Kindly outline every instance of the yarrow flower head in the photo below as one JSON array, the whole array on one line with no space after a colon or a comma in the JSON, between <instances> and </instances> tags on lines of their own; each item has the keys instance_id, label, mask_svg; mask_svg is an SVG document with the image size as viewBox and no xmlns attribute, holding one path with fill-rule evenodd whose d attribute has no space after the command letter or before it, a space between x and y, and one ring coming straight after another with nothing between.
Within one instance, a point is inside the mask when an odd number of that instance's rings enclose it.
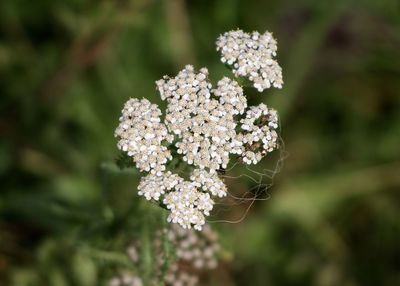
<instances>
[{"instance_id":1,"label":"yarrow flower head","mask_svg":"<svg viewBox=\"0 0 400 286\"><path fill-rule=\"evenodd\" d=\"M174 77L165 76L155 83L162 99L167 103L164 122L161 121L161 111L156 104L152 104L146 99L131 99L125 104L115 135L118 139L118 148L131 157L139 170L148 173L140 182L138 188L139 194L149 200L156 201L170 211L167 221L179 224L184 228L201 230L214 205L214 197L223 198L227 193L227 188L224 182L218 175L218 171L226 169L231 157L236 157L244 164L256 164L267 154L278 147L277 141L278 113L264 104L249 107L242 87L235 80L225 77L218 81L214 89L208 77L207 67L196 71L193 66L188 65ZM233 67L235 76L246 76L252 81L259 92L271 86L280 88L283 83L281 69L273 58L276 54L276 42L268 31L262 35L257 32L249 34L239 30L225 33L217 39L217 48L222 54L222 61ZM176 161L183 162L192 169L189 178L185 179L173 173ZM171 155L176 154L177 158Z\"/></svg>"},{"instance_id":2,"label":"yarrow flower head","mask_svg":"<svg viewBox=\"0 0 400 286\"><path fill-rule=\"evenodd\" d=\"M192 182L185 181L176 186L176 190L168 193L162 201L171 212L168 218L168 222L179 223L184 228L190 229L193 226L196 230L201 230L202 226L205 222L205 216L208 216L213 207L214 203L209 193L202 192L197 189Z\"/></svg>"},{"instance_id":3,"label":"yarrow flower head","mask_svg":"<svg viewBox=\"0 0 400 286\"><path fill-rule=\"evenodd\" d=\"M171 143L174 138L168 134L166 126L160 122L161 111L156 104L152 104L146 99L141 100L134 98L126 102L120 118L120 123L115 132L115 136L119 138L118 148L132 157L138 169L160 175L165 169L165 165L172 157L170 151L161 143L164 141Z\"/></svg>"},{"instance_id":4,"label":"yarrow flower head","mask_svg":"<svg viewBox=\"0 0 400 286\"><path fill-rule=\"evenodd\" d=\"M178 184L182 184L184 180L176 174L173 174L169 171L157 175L149 174L141 179L138 188L139 191L138 194L145 197L148 200L152 200L158 201L161 195L163 195L168 191L173 190Z\"/></svg>"},{"instance_id":5,"label":"yarrow flower head","mask_svg":"<svg viewBox=\"0 0 400 286\"><path fill-rule=\"evenodd\" d=\"M212 173L221 167L226 168L229 161L229 153L235 153L237 141L234 141L236 134L235 129L237 125L234 115L243 113L247 103L246 99L243 95L243 89L235 82L226 78L220 81L217 88L213 93L217 95L212 98L212 86L207 78L208 72L206 68L202 68L199 73L196 74L192 66L187 66L174 78L164 77L164 79L157 82L157 86L162 98L166 99L168 104L165 123L169 131L177 135L180 140L176 145L178 154L183 154L183 160L190 164L202 169L206 168Z\"/></svg>"},{"instance_id":6,"label":"yarrow flower head","mask_svg":"<svg viewBox=\"0 0 400 286\"><path fill-rule=\"evenodd\" d=\"M277 51L277 44L271 33L267 32L263 34L258 33L258 32L246 33L241 30L227 32L220 36L217 41L217 51L221 51L221 61L231 66L236 77L246 77L253 82L254 87L260 92L271 87L271 85L277 88L281 88L283 83L282 76L282 69L274 59Z\"/></svg>"},{"instance_id":7,"label":"yarrow flower head","mask_svg":"<svg viewBox=\"0 0 400 286\"><path fill-rule=\"evenodd\" d=\"M278 129L278 117L277 112L273 109L268 109L266 105L263 103L257 106L252 106L246 113L246 117L240 120L242 131L244 132L239 134L242 142L248 146L242 157L243 162L247 164L256 164L269 152L271 152L278 147L277 139L278 141L278 135L275 129Z\"/></svg>"}]
</instances>

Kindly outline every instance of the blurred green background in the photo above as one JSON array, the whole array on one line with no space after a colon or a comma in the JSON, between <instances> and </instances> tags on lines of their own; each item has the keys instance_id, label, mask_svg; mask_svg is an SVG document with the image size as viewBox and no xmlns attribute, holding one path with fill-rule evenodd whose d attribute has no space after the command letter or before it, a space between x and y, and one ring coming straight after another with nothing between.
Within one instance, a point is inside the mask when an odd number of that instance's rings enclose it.
<instances>
[{"instance_id":1,"label":"blurred green background","mask_svg":"<svg viewBox=\"0 0 400 286\"><path fill-rule=\"evenodd\" d=\"M223 75L232 75L219 61L214 42L219 34L232 29L271 31L278 40L278 60L282 67L285 83L282 90L268 90L260 95L250 89L245 89L251 104L262 102L280 111L284 148L266 159L249 173L258 183L244 177L226 180L235 196L269 198L251 204L251 199L225 203L210 220L219 233L226 252L218 269L210 274L204 285L400 285L400 3L395 0L334 1L306 0L299 1L219 0L186 1L180 0L61 1L49 0L36 1L4 0L0 5L0 285L87 285L105 285L118 264L126 263L123 253L128 241L136 237L145 237L149 226L159 227L157 208L136 197L139 174L133 170L119 171L113 163L118 154L114 132L123 103L130 97L144 97L164 107L157 94L154 82L165 74L174 75L186 64L194 64L196 68L207 66L214 84ZM255 172L271 173L277 163L281 171L272 178L258 176ZM237 176L250 170L237 168L227 175ZM267 189L255 188L261 184L272 185ZM236 223L222 223L217 220L228 220Z\"/></svg>"}]
</instances>

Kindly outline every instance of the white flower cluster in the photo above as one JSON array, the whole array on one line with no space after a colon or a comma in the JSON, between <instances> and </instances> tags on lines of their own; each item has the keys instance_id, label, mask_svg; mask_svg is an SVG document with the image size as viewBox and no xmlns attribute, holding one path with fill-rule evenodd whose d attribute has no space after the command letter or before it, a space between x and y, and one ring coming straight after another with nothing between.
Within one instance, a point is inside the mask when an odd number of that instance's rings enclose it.
<instances>
[{"instance_id":1,"label":"white flower cluster","mask_svg":"<svg viewBox=\"0 0 400 286\"><path fill-rule=\"evenodd\" d=\"M235 140L236 134L235 130L237 123L234 118L235 115L243 113L247 105L247 101L243 94L242 88L234 81L224 78L219 82L214 94L218 99L211 97L212 93L212 87L207 78L208 72L206 68L202 68L199 73L196 74L193 67L188 65L174 78L165 77L156 83L162 99L167 99L168 104L165 123L169 131L177 135L180 140L176 145L179 154L183 154L183 160L202 169L207 168L210 172L214 172L221 167L226 168L229 161L229 153L237 154L238 146L241 146L240 142Z\"/></svg>"},{"instance_id":2,"label":"white flower cluster","mask_svg":"<svg viewBox=\"0 0 400 286\"><path fill-rule=\"evenodd\" d=\"M173 78L166 76L155 82L161 98L167 102L165 118L161 123L161 112L157 105L151 103L146 99L131 99L125 104L115 135L119 140L117 147L131 156L139 170L150 173L142 178L138 187L139 194L149 200L157 201L171 211L167 221L179 224L184 228L201 230L207 216L213 208L214 202L212 196L221 198L227 195L227 189L224 183L218 176L218 170L226 169L231 155L239 156L242 162L248 164L256 164L269 152L277 148L277 132L278 117L276 111L263 104L249 107L241 86L235 81L226 77L222 78L214 89L208 79L208 70L202 67L197 73L192 66L188 65ZM254 82L254 86L260 91L271 86L281 87L282 81L281 68L272 58L276 53L276 42L268 32L262 35L254 32L250 35L239 30L226 33L218 39L217 45L223 56L222 60L233 66L236 76L247 76ZM188 181L167 170L167 162L173 158L168 147L173 148L193 170Z\"/></svg>"},{"instance_id":3,"label":"white flower cluster","mask_svg":"<svg viewBox=\"0 0 400 286\"><path fill-rule=\"evenodd\" d=\"M163 196L162 202L171 212L168 218L168 222L178 223L184 228L189 228L193 227L199 231L205 222L205 216L208 216L213 207L214 203L210 195L217 196L221 198L227 195L227 191L226 186L222 180L218 177L217 173L212 173L199 169L194 169L190 177L190 181L186 181L179 176L168 171L158 175L149 174L141 179L138 188L138 194L145 197L148 200L152 200L159 201L161 196Z\"/></svg>"},{"instance_id":4,"label":"white flower cluster","mask_svg":"<svg viewBox=\"0 0 400 286\"><path fill-rule=\"evenodd\" d=\"M221 198L227 195L227 189L225 183L218 177L217 173L210 173L204 170L199 169L195 169L192 173L190 177L190 178L195 186L200 189L200 188L205 191L209 191L213 196L217 196Z\"/></svg>"},{"instance_id":5,"label":"white flower cluster","mask_svg":"<svg viewBox=\"0 0 400 286\"><path fill-rule=\"evenodd\" d=\"M167 133L167 126L160 122L161 111L156 104L152 104L146 99L141 100L133 98L126 102L122 111L122 115L119 120L121 122L115 131L115 136L119 138L118 147L121 150L127 152L128 156L132 157L138 168L142 171L149 171L153 174L161 174L165 169L165 165L172 157L170 151L161 143L164 141L171 143L174 137Z\"/></svg>"},{"instance_id":6,"label":"white flower cluster","mask_svg":"<svg viewBox=\"0 0 400 286\"><path fill-rule=\"evenodd\" d=\"M238 30L225 33L219 37L216 43L217 45L217 51L221 51L221 61L231 66L236 77L246 77L253 82L254 87L260 92L271 87L271 85L277 88L281 88L283 83L282 76L282 70L278 63L274 60L277 50L277 44L271 33L267 32L263 34L257 33L259 32L246 33L241 30Z\"/></svg>"},{"instance_id":7,"label":"white flower cluster","mask_svg":"<svg viewBox=\"0 0 400 286\"><path fill-rule=\"evenodd\" d=\"M141 179L138 188L139 191L138 194L145 197L148 200L154 199L154 200L158 201L161 195L165 194L165 192L173 189L179 184L183 184L183 179L177 175L172 173L169 171L157 176L152 174L151 173Z\"/></svg>"},{"instance_id":8,"label":"white flower cluster","mask_svg":"<svg viewBox=\"0 0 400 286\"><path fill-rule=\"evenodd\" d=\"M256 164L269 152L271 152L277 148L278 133L274 130L278 128L278 116L276 110L272 109L268 109L266 105L263 103L257 106L252 106L246 113L245 118L241 119L241 129L244 130L244 134L240 134L242 141L250 147L243 153L242 159L245 164Z\"/></svg>"},{"instance_id":9,"label":"white flower cluster","mask_svg":"<svg viewBox=\"0 0 400 286\"><path fill-rule=\"evenodd\" d=\"M197 189L192 182L184 181L175 186L175 190L165 195L163 202L171 212L168 217L168 221L174 223L178 223L184 228L190 229L193 226L196 230L201 230L202 226L205 222L205 216L208 216L213 207L214 203L209 193L202 192Z\"/></svg>"},{"instance_id":10,"label":"white flower cluster","mask_svg":"<svg viewBox=\"0 0 400 286\"><path fill-rule=\"evenodd\" d=\"M217 89L213 90L214 96L218 97L220 102L229 115L234 115L243 114L247 106L247 100L243 93L243 89L237 82L230 79L224 76L217 84Z\"/></svg>"}]
</instances>

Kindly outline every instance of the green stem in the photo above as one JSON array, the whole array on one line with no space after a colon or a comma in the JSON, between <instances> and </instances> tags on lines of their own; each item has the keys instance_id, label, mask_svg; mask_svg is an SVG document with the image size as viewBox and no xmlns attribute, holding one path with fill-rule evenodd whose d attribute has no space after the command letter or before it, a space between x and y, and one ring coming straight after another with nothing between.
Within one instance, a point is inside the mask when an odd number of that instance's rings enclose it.
<instances>
[{"instance_id":1,"label":"green stem","mask_svg":"<svg viewBox=\"0 0 400 286\"><path fill-rule=\"evenodd\" d=\"M142 270L144 285L149 285L150 283L151 276L152 272L153 261L152 257L151 244L151 240L149 227L146 223L143 226L141 241L142 239L142 249L141 253L142 261L141 267L142 265Z\"/></svg>"}]
</instances>

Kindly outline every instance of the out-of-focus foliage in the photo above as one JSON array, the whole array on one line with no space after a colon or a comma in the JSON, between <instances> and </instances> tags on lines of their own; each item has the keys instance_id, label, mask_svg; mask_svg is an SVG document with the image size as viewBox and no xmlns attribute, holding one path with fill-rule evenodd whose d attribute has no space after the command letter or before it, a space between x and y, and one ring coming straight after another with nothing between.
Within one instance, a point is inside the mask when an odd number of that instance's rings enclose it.
<instances>
[{"instance_id":1,"label":"out-of-focus foliage","mask_svg":"<svg viewBox=\"0 0 400 286\"><path fill-rule=\"evenodd\" d=\"M224 1L142 0L120 1L33 1L5 0L0 6L0 285L26 286L31 285L105 285L108 279L129 265L124 251L131 240L138 239L146 242L149 233L163 226L164 214L159 208L136 196L139 173L129 169L119 170L113 162L118 156L113 135L123 103L130 97L144 97L162 106L153 82L166 74L172 75L188 63L208 67L213 81L230 73L219 61L213 42L220 33L232 29L272 31L278 41L278 59L283 68L285 84L282 90L269 90L260 95L250 89L246 90L250 103L263 102L280 111L285 153L276 152L249 173L258 180L257 172L273 168L280 155L288 154L281 172L272 179L265 178L258 183L244 177L227 180L231 192L238 196L260 183L275 183L268 191L270 200L254 202L242 223L213 223L221 232L222 243L228 252L219 268L209 275L211 285L400 285L400 222L400 10L399 2L394 0L334 1L305 0L301 1ZM227 209L212 219L236 221L250 207L248 203L222 206ZM152 263L147 259L146 266L137 271L148 277ZM249 171L239 167L226 174L235 176ZM145 243L143 255L151 251L151 247Z\"/></svg>"}]
</instances>

